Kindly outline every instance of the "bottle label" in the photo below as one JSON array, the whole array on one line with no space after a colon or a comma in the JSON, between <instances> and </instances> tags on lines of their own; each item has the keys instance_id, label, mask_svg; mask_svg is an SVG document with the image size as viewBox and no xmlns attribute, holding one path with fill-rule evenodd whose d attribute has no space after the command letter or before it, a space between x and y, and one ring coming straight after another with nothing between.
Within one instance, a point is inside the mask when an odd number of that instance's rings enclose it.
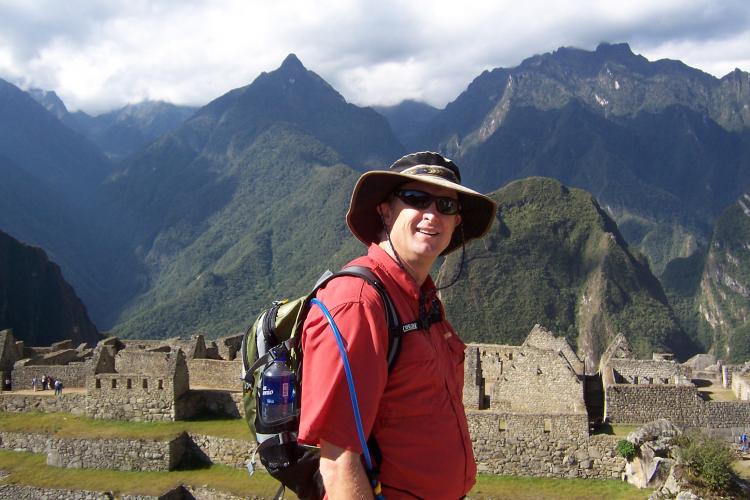
<instances>
[{"instance_id":1,"label":"bottle label","mask_svg":"<svg viewBox=\"0 0 750 500\"><path fill-rule=\"evenodd\" d=\"M294 393L291 389L292 383L291 377L287 376L282 377L272 377L264 378L262 382L262 390L261 392L263 404L286 404L294 402Z\"/></svg>"}]
</instances>

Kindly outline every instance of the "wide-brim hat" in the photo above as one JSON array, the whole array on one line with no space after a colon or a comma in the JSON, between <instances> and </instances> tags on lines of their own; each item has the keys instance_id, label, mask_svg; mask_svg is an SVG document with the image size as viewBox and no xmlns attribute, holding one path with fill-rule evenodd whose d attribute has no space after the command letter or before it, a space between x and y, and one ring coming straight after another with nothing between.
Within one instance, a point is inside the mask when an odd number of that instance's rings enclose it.
<instances>
[{"instance_id":1,"label":"wide-brim hat","mask_svg":"<svg viewBox=\"0 0 750 500\"><path fill-rule=\"evenodd\" d=\"M435 152L421 152L407 155L398 160L386 170L375 170L364 173L359 179L353 191L346 219L348 226L355 237L367 245L380 240L383 223L376 207L386 200L401 185L415 181L455 190L461 203L461 218L463 229L457 228L454 232L450 244L440 255L446 255L462 245L462 238L466 242L483 237L490 228L495 218L496 204L492 199L478 192L461 185L460 171L455 163Z\"/></svg>"}]
</instances>

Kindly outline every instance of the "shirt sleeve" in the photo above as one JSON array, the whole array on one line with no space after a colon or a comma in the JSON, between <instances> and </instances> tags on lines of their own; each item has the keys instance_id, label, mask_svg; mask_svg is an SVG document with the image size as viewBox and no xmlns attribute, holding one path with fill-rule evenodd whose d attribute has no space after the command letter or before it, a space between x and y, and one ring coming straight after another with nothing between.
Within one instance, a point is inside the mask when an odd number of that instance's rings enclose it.
<instances>
[{"instance_id":1,"label":"shirt sleeve","mask_svg":"<svg viewBox=\"0 0 750 500\"><path fill-rule=\"evenodd\" d=\"M355 422L354 413L343 363L335 337L327 320L318 306L312 306L304 325L302 336L303 359L302 364L301 414L298 440L304 444L319 445L321 439L347 450L362 453ZM330 312L342 336L353 378L365 439L370 435L387 379L387 359L388 337L384 306L376 291L359 278L338 278L318 293L319 300L324 303Z\"/></svg>"}]
</instances>

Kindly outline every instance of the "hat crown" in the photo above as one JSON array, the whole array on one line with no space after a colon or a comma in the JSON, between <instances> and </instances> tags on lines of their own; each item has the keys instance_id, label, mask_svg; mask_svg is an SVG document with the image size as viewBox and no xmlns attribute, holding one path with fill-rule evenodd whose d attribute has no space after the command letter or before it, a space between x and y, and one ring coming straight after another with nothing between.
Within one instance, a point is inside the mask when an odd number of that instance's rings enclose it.
<instances>
[{"instance_id":1,"label":"hat crown","mask_svg":"<svg viewBox=\"0 0 750 500\"><path fill-rule=\"evenodd\" d=\"M418 152L406 155L399 159L390 166L388 170L403 173L407 173L415 175L436 175L447 178L453 182L461 184L461 177L459 168L453 161L444 157L438 153L432 152ZM414 167L432 167L438 167L434 169L426 168L418 169Z\"/></svg>"}]
</instances>

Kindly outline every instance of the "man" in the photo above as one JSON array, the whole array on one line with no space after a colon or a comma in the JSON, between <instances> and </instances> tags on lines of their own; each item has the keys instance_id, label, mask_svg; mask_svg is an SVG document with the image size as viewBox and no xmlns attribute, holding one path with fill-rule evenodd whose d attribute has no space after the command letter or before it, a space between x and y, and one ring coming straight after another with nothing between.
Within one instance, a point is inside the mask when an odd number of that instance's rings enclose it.
<instances>
[{"instance_id":1,"label":"man","mask_svg":"<svg viewBox=\"0 0 750 500\"><path fill-rule=\"evenodd\" d=\"M344 339L352 371L365 433L375 439L381 460L379 477L386 498L461 498L475 483L476 467L462 401L464 345L446 319L429 272L438 257L462 247L467 241L484 236L493 222L496 208L493 200L461 185L459 167L435 152L407 154L386 170L363 173L354 189L346 219L351 232L368 247L368 254L350 263L370 267L385 287L403 323L418 321L420 328L403 335L400 353L390 373L387 364L388 337L384 306L375 289L359 277L338 277L318 292L318 298L328 307ZM362 450L358 440L347 385L333 334L319 309L313 307L306 320L302 337L303 359L302 377L303 383L299 438L302 443L320 446L320 471L329 498L372 498L372 492L360 457Z\"/></svg>"}]
</instances>

